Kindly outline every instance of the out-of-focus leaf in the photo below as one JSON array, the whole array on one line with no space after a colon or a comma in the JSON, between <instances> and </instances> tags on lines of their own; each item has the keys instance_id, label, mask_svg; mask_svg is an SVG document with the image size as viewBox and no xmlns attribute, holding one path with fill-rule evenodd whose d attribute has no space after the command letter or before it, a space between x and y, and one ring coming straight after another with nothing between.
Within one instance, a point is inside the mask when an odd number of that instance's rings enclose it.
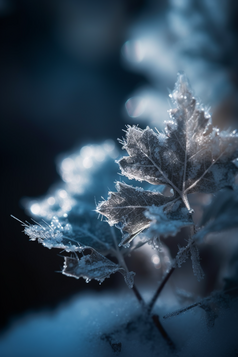
<instances>
[{"instance_id":1,"label":"out-of-focus leaf","mask_svg":"<svg viewBox=\"0 0 238 357\"><path fill-rule=\"evenodd\" d=\"M115 180L117 176L117 166L114 159L118 156L118 151L115 144L112 140L107 140L99 144L85 145L72 153L62 156L58 163L58 170L61 176L62 180L59 184L53 186L45 196L37 199L23 199L22 203L30 215L36 218L45 219L48 223L55 215L60 219L72 213L71 211L82 211L89 206L92 211L95 206L95 200L106 194L110 186Z\"/></svg>"},{"instance_id":2,"label":"out-of-focus leaf","mask_svg":"<svg viewBox=\"0 0 238 357\"><path fill-rule=\"evenodd\" d=\"M196 239L201 239L210 233L215 232L219 232L230 229L238 227L238 190L231 191L233 190L224 190L218 194L214 198L210 205L206 209L204 213L201 225L204 226L196 235Z\"/></svg>"},{"instance_id":3,"label":"out-of-focus leaf","mask_svg":"<svg viewBox=\"0 0 238 357\"><path fill-rule=\"evenodd\" d=\"M182 265L182 264L186 262L189 257L191 257L193 272L197 279L199 281L204 278L204 274L200 264L200 260L199 251L194 238L190 238L188 242L187 246L179 248L178 252L173 263L173 268L179 267L179 269Z\"/></svg>"},{"instance_id":4,"label":"out-of-focus leaf","mask_svg":"<svg viewBox=\"0 0 238 357\"><path fill-rule=\"evenodd\" d=\"M68 252L81 252L84 245L80 244L78 241L73 238L72 227L69 223L60 223L57 217L53 217L50 225L43 221L40 225L39 223L33 225L29 224L23 223L24 229L24 233L29 236L30 240L33 241L38 240L38 242L49 249L54 248L62 249Z\"/></svg>"},{"instance_id":5,"label":"out-of-focus leaf","mask_svg":"<svg viewBox=\"0 0 238 357\"><path fill-rule=\"evenodd\" d=\"M98 213L92 211L89 207L82 209L77 205L68 213L68 222L72 225L74 238L82 244L88 246L92 247L101 253L107 255L110 250L115 249L121 240L121 232L113 227L111 227L103 221L98 218Z\"/></svg>"},{"instance_id":6,"label":"out-of-focus leaf","mask_svg":"<svg viewBox=\"0 0 238 357\"><path fill-rule=\"evenodd\" d=\"M125 269L114 263L99 253L94 249L90 247L83 247L82 254L86 249L91 251L89 255L83 255L80 259L78 256L74 257L65 257L63 271L61 272L65 275L73 277L77 279L81 277L85 279L87 283L93 278L101 283L112 274L119 272L123 275L125 281L128 287L132 288L134 283L134 272L127 272Z\"/></svg>"}]
</instances>

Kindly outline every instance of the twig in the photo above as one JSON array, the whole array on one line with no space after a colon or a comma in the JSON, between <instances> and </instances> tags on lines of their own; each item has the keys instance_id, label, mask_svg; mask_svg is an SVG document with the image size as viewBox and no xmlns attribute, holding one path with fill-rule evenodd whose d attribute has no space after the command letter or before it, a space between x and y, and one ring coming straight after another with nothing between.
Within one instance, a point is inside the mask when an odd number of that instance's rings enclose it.
<instances>
[{"instance_id":1,"label":"twig","mask_svg":"<svg viewBox=\"0 0 238 357\"><path fill-rule=\"evenodd\" d=\"M160 294L166 283L172 274L175 269L175 267L171 267L170 269L164 277L158 288L153 297L151 301L148 306L147 311L148 314L150 314L158 297Z\"/></svg>"},{"instance_id":2,"label":"twig","mask_svg":"<svg viewBox=\"0 0 238 357\"><path fill-rule=\"evenodd\" d=\"M175 311L171 313L167 314L163 316L163 319L165 319L176 316L193 308L202 304L202 301L195 303L183 309Z\"/></svg>"},{"instance_id":3,"label":"twig","mask_svg":"<svg viewBox=\"0 0 238 357\"><path fill-rule=\"evenodd\" d=\"M157 315L153 315L152 318L154 324L157 328L161 334L162 336L172 348L175 348L174 344L167 333L164 329L159 320L159 316ZM125 269L128 273L128 269L123 256L120 251L118 247L115 234L114 229L115 228L111 227L111 231L114 242L116 249L116 253L117 258L120 263ZM146 310L146 305L143 298L142 297L135 284L133 284L133 288L132 289L137 299L141 305L143 309L143 310L147 312L149 310ZM160 286L161 290L168 279L172 273L171 271L168 276ZM157 296L155 296L155 302L157 298ZM153 306L154 305L152 305L151 310ZM151 309L149 312L150 313Z\"/></svg>"},{"instance_id":4,"label":"twig","mask_svg":"<svg viewBox=\"0 0 238 357\"><path fill-rule=\"evenodd\" d=\"M152 319L155 325L158 329L163 337L167 342L170 346L171 348L175 349L175 346L172 340L171 340L169 336L161 324L159 320L159 316L158 315L154 315L153 314Z\"/></svg>"},{"instance_id":5,"label":"twig","mask_svg":"<svg viewBox=\"0 0 238 357\"><path fill-rule=\"evenodd\" d=\"M167 273L166 273L161 282L151 301L148 306L147 313L150 314L153 308L156 301L165 285L170 277L174 271L176 267L180 267L182 263L184 263L187 259L188 255L188 251L189 251L191 246L195 243L194 239L191 237L188 242L187 246L184 246L186 247L180 249L177 254L173 264ZM195 228L194 224L191 228L191 236L193 235Z\"/></svg>"},{"instance_id":6,"label":"twig","mask_svg":"<svg viewBox=\"0 0 238 357\"><path fill-rule=\"evenodd\" d=\"M142 306L144 309L145 307L145 303L143 298L142 297L135 284L134 284L132 289L136 297Z\"/></svg>"},{"instance_id":7,"label":"twig","mask_svg":"<svg viewBox=\"0 0 238 357\"><path fill-rule=\"evenodd\" d=\"M111 227L111 231L112 235L116 250L116 252L115 250L116 256L121 265L123 266L127 273L128 271L128 269L123 256L120 250L119 249L116 239L114 228L115 227ZM141 305L144 310L145 308L145 304L144 300L138 290L135 284L133 284L133 288L132 289L137 299Z\"/></svg>"},{"instance_id":8,"label":"twig","mask_svg":"<svg viewBox=\"0 0 238 357\"><path fill-rule=\"evenodd\" d=\"M183 309L177 310L171 313L169 313L163 316L163 319L165 319L176 316L180 315L180 314L189 310L197 306L199 307L205 303L211 301L214 297L214 295L210 296L208 296L208 297L201 300L195 303L190 305ZM221 296L224 294L226 294L238 290L238 287L234 287L217 293L216 292L217 296Z\"/></svg>"}]
</instances>

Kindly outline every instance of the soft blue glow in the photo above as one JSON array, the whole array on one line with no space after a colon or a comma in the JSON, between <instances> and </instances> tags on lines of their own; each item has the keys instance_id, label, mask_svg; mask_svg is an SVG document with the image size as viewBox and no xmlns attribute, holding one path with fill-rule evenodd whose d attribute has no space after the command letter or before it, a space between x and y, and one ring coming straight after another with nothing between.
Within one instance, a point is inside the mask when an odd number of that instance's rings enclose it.
<instances>
[{"instance_id":1,"label":"soft blue glow","mask_svg":"<svg viewBox=\"0 0 238 357\"><path fill-rule=\"evenodd\" d=\"M88 196L90 193L90 189L94 184L94 191L89 203L94 206L94 199L95 195L99 194L99 199L104 193L104 187L107 191L108 186L106 181L111 182L115 179L116 169L114 161L118 155L118 151L113 140L106 140L101 144L90 144L82 147L70 154L63 157L58 164L58 170L62 179L62 182L52 189L50 189L48 194L43 198L26 200L25 206L30 214L36 217L43 218L49 221L56 215L59 217L66 217L79 200L88 200Z\"/></svg>"}]
</instances>

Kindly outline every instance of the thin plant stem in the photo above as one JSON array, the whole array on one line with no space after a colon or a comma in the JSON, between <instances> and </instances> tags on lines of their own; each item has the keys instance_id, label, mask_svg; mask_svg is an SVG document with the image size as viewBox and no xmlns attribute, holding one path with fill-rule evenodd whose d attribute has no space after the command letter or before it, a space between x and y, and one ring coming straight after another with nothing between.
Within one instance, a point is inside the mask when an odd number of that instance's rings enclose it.
<instances>
[{"instance_id":1,"label":"thin plant stem","mask_svg":"<svg viewBox=\"0 0 238 357\"><path fill-rule=\"evenodd\" d=\"M153 308L156 301L164 287L167 282L177 266L178 266L175 258L175 264L171 266L171 267L167 273L165 275L155 293L151 301L148 306L147 313L150 314ZM194 243L193 239L192 241L192 236L195 232L195 225L192 225L191 230L191 236L190 240L184 250L183 253L190 249L191 245L195 244ZM178 257L178 253L177 255L176 259Z\"/></svg>"},{"instance_id":2,"label":"thin plant stem","mask_svg":"<svg viewBox=\"0 0 238 357\"><path fill-rule=\"evenodd\" d=\"M167 333L164 329L159 320L159 316L157 315L153 315L152 318L154 324L161 334L162 336L167 342L171 348L175 348L174 344ZM128 269L123 256L121 253L117 244L115 233L113 227L111 227L112 236L113 238L116 249L116 256L118 260L123 267L128 273ZM143 298L142 297L135 284L133 284L133 288L132 289L138 301L143 309L143 311L146 311L146 306ZM155 302L157 298L157 295L153 304L151 308L152 309ZM165 284L167 280L163 283ZM162 286L161 291L163 287L164 286Z\"/></svg>"},{"instance_id":3,"label":"thin plant stem","mask_svg":"<svg viewBox=\"0 0 238 357\"><path fill-rule=\"evenodd\" d=\"M155 325L158 329L160 332L162 336L167 342L171 348L175 349L175 346L173 342L170 338L169 336L162 325L159 319L159 316L158 315L154 315L153 314L152 319Z\"/></svg>"},{"instance_id":4,"label":"thin plant stem","mask_svg":"<svg viewBox=\"0 0 238 357\"><path fill-rule=\"evenodd\" d=\"M150 315L156 301L164 286L168 280L175 269L175 267L171 267L170 269L164 277L147 308L147 314ZM154 323L154 324L160 332L162 336L167 342L172 349L175 349L175 346L173 342L162 325L159 319L159 315L155 314L153 316L152 314L152 319Z\"/></svg>"},{"instance_id":5,"label":"thin plant stem","mask_svg":"<svg viewBox=\"0 0 238 357\"><path fill-rule=\"evenodd\" d=\"M166 274L162 280L151 301L148 306L147 311L148 314L150 314L158 297L160 294L166 283L174 271L175 269L176 268L172 266L168 272Z\"/></svg>"},{"instance_id":6,"label":"thin plant stem","mask_svg":"<svg viewBox=\"0 0 238 357\"><path fill-rule=\"evenodd\" d=\"M125 261L123 256L120 251L116 240L115 232L113 227L111 227L112 236L113 238L116 249L116 256L121 265L123 266L126 271L127 273L128 271L128 269ZM135 284L133 284L133 288L132 289L138 301L141 305L144 310L145 308L145 303L143 298L142 297Z\"/></svg>"},{"instance_id":7,"label":"thin plant stem","mask_svg":"<svg viewBox=\"0 0 238 357\"><path fill-rule=\"evenodd\" d=\"M210 296L208 297L203 299L195 303L190 305L183 309L178 310L171 313L167 314L163 316L163 319L165 319L176 316L180 315L180 314L185 312L197 306L201 306L205 303L211 301L214 297L215 296ZM238 287L234 287L229 289L224 290L217 294L218 297L220 297L224 294L232 293L233 292L237 290L238 290Z\"/></svg>"},{"instance_id":8,"label":"thin plant stem","mask_svg":"<svg viewBox=\"0 0 238 357\"><path fill-rule=\"evenodd\" d=\"M134 284L132 289L137 299L140 303L143 308L145 308L145 303L143 298L142 297L135 284Z\"/></svg>"}]
</instances>

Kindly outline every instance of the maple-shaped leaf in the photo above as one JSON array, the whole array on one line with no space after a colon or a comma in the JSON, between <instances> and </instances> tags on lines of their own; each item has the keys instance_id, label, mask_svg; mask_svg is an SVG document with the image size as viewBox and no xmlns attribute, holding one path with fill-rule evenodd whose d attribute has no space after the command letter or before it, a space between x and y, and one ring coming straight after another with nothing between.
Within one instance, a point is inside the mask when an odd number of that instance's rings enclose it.
<instances>
[{"instance_id":1,"label":"maple-shaped leaf","mask_svg":"<svg viewBox=\"0 0 238 357\"><path fill-rule=\"evenodd\" d=\"M149 227L151 222L155 218L145 213L152 207L161 207L161 219L167 220L167 229L175 235L179 228L171 227L169 220L172 218L179 220L186 215L186 222L180 222L180 228L185 225L191 224L191 216L181 200L171 197L165 196L159 192L146 191L141 188L131 186L121 182L117 182L116 185L117 192L109 192L109 197L107 201L103 201L97 206L97 211L107 217L109 225L112 225L120 223L120 227L122 231L127 233L123 235L121 245L128 245L134 238L138 234L145 229ZM159 234L165 234L165 229L157 232ZM183 208L186 212L181 213ZM176 200L176 206L174 206Z\"/></svg>"},{"instance_id":2,"label":"maple-shaped leaf","mask_svg":"<svg viewBox=\"0 0 238 357\"><path fill-rule=\"evenodd\" d=\"M232 186L234 182L234 177L238 173L238 169L232 161L238 157L238 135L234 132L220 131L216 128L212 127L211 118L200 106L194 98L186 77L184 74L179 74L178 79L173 92L170 96L176 108L170 110L170 120L166 122L166 126L163 133L155 132L148 127L144 130L135 126L127 128L126 137L123 142L123 148L127 150L129 156L123 158L118 161L123 175L127 176L130 179L136 179L140 181L146 181L154 185L165 184L169 186L173 189L175 196L180 196L189 211L190 207L187 197L188 193L198 192L213 193L227 186Z\"/></svg>"},{"instance_id":3,"label":"maple-shaped leaf","mask_svg":"<svg viewBox=\"0 0 238 357\"><path fill-rule=\"evenodd\" d=\"M134 283L134 277L135 273L126 271L124 268L114 263L99 253L94 249L90 247L83 247L82 254L85 250L90 251L90 254L84 255L80 258L76 255L76 257L64 257L64 265L62 273L68 276L78 278L82 277L88 282L93 279L97 280L101 283L112 274L119 272L123 275L125 281L128 287L132 288Z\"/></svg>"}]
</instances>

